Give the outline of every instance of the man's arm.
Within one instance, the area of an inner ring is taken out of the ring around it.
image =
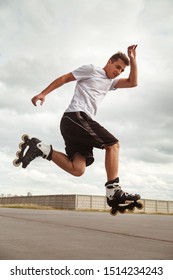
[[[72,81],[76,80],[72,73],[71,72],[69,73],[64,75],[60,77],[55,80],[46,88],[39,94],[33,97],[31,100],[33,104],[33,105],[37,106],[37,101],[41,100],[40,104],[40,106],[41,104],[42,106],[45,101],[45,96],[57,88],[58,88],[67,83]]]
[[[130,73],[128,78],[120,78],[117,83],[115,87],[118,88],[126,88],[133,87],[137,86],[137,70],[136,53],[136,49],[137,45],[133,45],[128,47],[128,54],[130,61]]]

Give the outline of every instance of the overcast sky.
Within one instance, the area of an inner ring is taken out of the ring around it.
[[[0,0],[0,165],[0,194],[25,195],[30,191],[33,195],[46,194],[82,194],[105,195],[105,189],[106,175],[104,169],[104,151],[95,149],[95,163],[86,169],[86,173],[81,177],[73,177],[57,167],[53,163],[39,158],[32,162],[27,169],[17,168],[12,164],[22,134],[26,133],[53,145],[54,149],[64,152],[64,145],[59,128],[59,123],[63,112],[67,107],[73,95],[75,81],[56,90],[48,96],[44,105],[35,107],[31,104],[31,98],[42,90],[57,77],[71,71],[84,64],[93,64],[104,67],[110,56],[118,51],[127,52],[127,47],[132,44],[138,44],[137,51],[137,57],[139,72],[139,87],[128,89],[119,89],[114,92],[110,92],[101,104],[95,119],[116,136],[120,141],[120,169],[119,174],[122,187],[125,191],[140,193],[143,198],[166,200],[173,200],[173,64],[173,0],[167,0],[33,0]],[[121,77],[127,77],[129,73],[128,67]]]

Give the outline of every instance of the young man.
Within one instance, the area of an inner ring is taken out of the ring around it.
[[[38,156],[51,160],[62,169],[75,176],[81,176],[84,172],[86,167],[92,164],[94,160],[93,155],[93,148],[105,149],[105,168],[107,176],[106,189],[107,202],[109,206],[113,206],[116,203],[123,203],[127,200],[133,200],[136,195],[125,193],[119,185],[118,167],[119,141],[103,127],[91,118],[96,114],[98,104],[105,96],[109,90],[114,90],[118,88],[128,88],[137,86],[137,80],[136,45],[128,46],[128,57],[124,54],[120,52],[116,53],[111,57],[103,68],[90,65],[85,65],[77,69],[58,78],[39,94],[32,98],[32,103],[36,106],[38,101],[41,101],[41,105],[45,102],[45,98],[49,93],[67,83],[72,81],[76,81],[76,86],[74,95],[69,106],[62,117],[60,126],[63,139],[64,137],[66,154],[54,150],[51,145],[46,145],[35,137],[34,139],[34,147],[29,156],[29,161],[25,164],[25,168],[31,160]],[[128,78],[117,78],[125,69],[130,64],[130,73]]]

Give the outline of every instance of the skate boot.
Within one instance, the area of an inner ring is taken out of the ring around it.
[[[139,209],[141,209],[143,208],[143,204],[140,202],[137,201],[140,199],[140,195],[138,194],[130,194],[122,190],[119,184],[119,178],[116,178],[116,179],[112,181],[108,181],[105,185],[106,187],[106,191],[107,203],[111,208],[110,212],[112,215],[116,215],[119,211],[120,213],[124,213],[127,211],[125,210],[134,211],[135,207]]]
[[[37,157],[42,157],[46,159],[51,160],[53,150],[51,145],[46,145],[38,139],[33,137],[33,138],[30,139],[28,135],[25,134],[21,137],[22,139],[24,141],[19,144],[20,151],[19,151],[16,153],[17,159],[16,158],[13,162],[14,166],[18,167],[22,162],[22,168],[26,168],[32,160],[33,160]]]

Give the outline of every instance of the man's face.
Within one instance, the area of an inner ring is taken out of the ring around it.
[[[108,78],[113,79],[117,77],[125,70],[126,66],[126,64],[120,59],[116,60],[118,61],[112,62],[113,61],[109,60],[105,68],[105,71]]]

